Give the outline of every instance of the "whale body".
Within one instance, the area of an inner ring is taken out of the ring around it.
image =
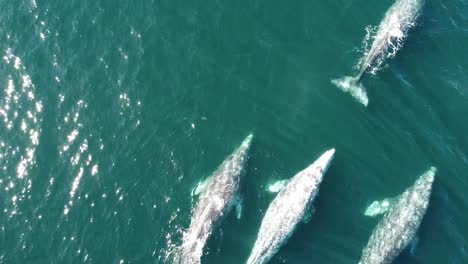
[[[295,230],[297,225],[307,217],[312,202],[317,193],[324,174],[329,166],[333,158],[335,150],[332,149],[325,152],[321,157],[308,167],[294,176],[284,188],[280,191],[267,210],[263,219],[261,225],[256,241],[251,254],[247,262],[249,264],[258,264],[267,263],[289,238]]]
[[[401,47],[410,29],[415,25],[425,0],[398,0],[389,8],[380,24],[374,37],[374,40],[370,49],[360,61],[359,72],[356,77],[346,77],[331,81],[345,92],[348,92],[366,107],[368,103],[368,98],[364,86],[360,83],[364,77],[365,73],[370,71],[374,73],[378,71],[386,59],[394,56]]]
[[[363,252],[360,264],[385,264],[392,263],[401,252],[410,244],[416,233],[422,220],[428,206],[433,182],[435,177],[436,169],[433,167],[417,179],[413,186],[409,188],[399,196],[376,227],[373,232]]]
[[[391,57],[395,55],[398,49],[407,35],[408,31],[414,26],[423,4],[423,0],[397,0],[387,12],[377,31],[375,38],[370,50],[367,53],[363,61],[359,75],[357,76],[357,80],[360,81],[367,70],[372,67],[378,69],[379,67],[387,57]]]
[[[221,222],[239,200],[239,190],[241,177],[241,173],[246,162],[252,138],[250,134],[235,151],[226,159],[223,162],[208,180],[204,189],[201,193],[196,206],[192,213],[191,222],[188,230],[184,235],[180,257],[178,263],[189,264],[193,264],[200,263],[204,247],[215,226]]]

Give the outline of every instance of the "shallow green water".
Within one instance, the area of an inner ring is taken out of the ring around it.
[[[411,31],[403,48],[378,75],[365,79],[370,101],[366,109],[330,83],[331,79],[353,73],[353,67],[360,57],[365,26],[378,24],[392,1],[221,1],[39,1],[0,1],[0,86],[2,90],[0,105],[0,263],[169,263],[190,221],[190,211],[194,202],[190,192],[196,184],[211,174],[250,131],[255,134],[242,191],[245,203],[242,218],[238,221],[232,213],[215,232],[206,249],[203,263],[245,263],[254,242],[263,214],[275,195],[265,191],[269,183],[291,177],[313,161],[327,148],[337,148],[336,157],[321,186],[320,194],[314,202],[315,214],[309,223],[300,227],[271,263],[357,263],[377,220],[362,215],[371,201],[399,194],[432,165],[439,168],[430,205],[419,232],[420,239],[414,254],[403,253],[397,263],[468,263],[468,196],[467,192],[468,144],[468,59],[468,4],[465,0],[427,1],[417,27]]]

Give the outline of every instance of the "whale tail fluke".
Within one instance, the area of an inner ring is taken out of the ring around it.
[[[360,81],[362,77],[361,73],[358,77],[353,77],[347,76],[337,79],[332,80],[331,82],[344,92],[349,92],[356,100],[362,104],[367,107],[369,99],[368,98],[365,88]]]

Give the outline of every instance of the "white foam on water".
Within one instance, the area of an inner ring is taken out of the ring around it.
[[[178,207],[171,215],[167,224],[169,230],[165,236],[165,241],[166,247],[161,249],[158,254],[155,249],[152,254],[154,257],[157,253],[158,255],[158,261],[161,263],[167,263],[180,264],[181,262],[182,247],[177,242],[180,238],[184,236],[184,229],[176,223],[180,210]]]

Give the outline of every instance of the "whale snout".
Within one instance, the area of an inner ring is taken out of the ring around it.
[[[420,178],[420,180],[426,183],[431,184],[434,182],[436,171],[437,173],[437,169],[435,167],[431,167],[430,169],[423,174]]]
[[[333,158],[335,153],[335,148],[333,148],[329,150],[325,153],[329,158],[329,159]]]
[[[437,172],[437,169],[435,167],[431,167],[429,171],[428,170],[426,179],[427,181],[432,183],[434,181],[436,172]]]
[[[335,149],[333,148],[321,155],[319,159],[315,162],[315,166],[319,169],[321,173],[323,173],[327,170],[333,159],[335,153]]]
[[[250,147],[252,139],[253,139],[253,134],[249,134],[244,140],[241,145],[242,145],[244,149],[248,149]]]

